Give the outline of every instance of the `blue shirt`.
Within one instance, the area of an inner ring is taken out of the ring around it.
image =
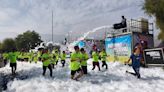
[[[133,54],[129,57],[132,59],[132,67],[139,68],[140,66],[140,61],[142,57],[141,54],[137,55]]]

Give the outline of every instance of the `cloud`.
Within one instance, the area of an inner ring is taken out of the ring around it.
[[[144,1],[145,0],[0,0],[0,31],[7,32],[21,33],[26,31],[27,30],[35,30],[40,33],[43,34],[51,34],[51,23],[52,9],[54,12],[54,35],[64,35],[69,32],[67,31],[72,31],[76,34],[81,33],[81,34],[88,31],[100,26],[108,25],[112,25],[113,23],[118,22],[120,21],[120,17],[121,15],[125,15],[128,19],[134,18],[138,18],[142,16],[147,17],[141,8]]]

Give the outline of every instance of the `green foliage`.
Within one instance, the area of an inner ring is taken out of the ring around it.
[[[4,40],[2,44],[2,50],[6,52],[9,52],[13,50],[14,49],[15,51],[16,47],[14,39],[10,38],[8,38]]]
[[[16,40],[16,45],[18,50],[23,50],[21,49],[28,51],[30,49],[35,47],[42,42],[40,35],[34,31],[28,31],[24,32],[24,33],[17,36],[15,40]]]
[[[164,41],[164,0],[145,0],[145,2],[143,8],[147,14],[151,16],[155,16],[156,20],[157,27],[158,26],[161,30],[161,31],[158,37],[160,39],[163,41]]]
[[[9,38],[5,39],[2,43],[0,41],[0,51],[10,52],[11,51],[14,49],[15,50],[19,50],[19,51],[23,49],[23,50],[27,51],[32,48],[36,47],[38,45],[42,42],[40,35],[34,31],[27,31],[22,34],[19,34],[15,39]]]

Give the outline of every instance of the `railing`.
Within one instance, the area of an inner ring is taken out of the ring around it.
[[[115,35],[120,34],[131,32],[139,32],[145,34],[152,34],[153,36],[154,32],[154,27],[153,23],[149,23],[147,20],[147,22],[145,21],[141,21],[133,19],[132,19],[126,23],[128,24],[126,28],[117,29],[113,29],[113,27],[107,29],[106,32],[106,37],[111,37]]]
[[[149,23],[148,21],[140,20],[131,19],[129,23],[128,24],[130,30],[132,31],[141,32],[147,34],[154,34],[154,27],[153,23]]]

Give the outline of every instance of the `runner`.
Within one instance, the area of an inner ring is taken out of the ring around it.
[[[93,66],[92,70],[94,70],[97,65],[98,68],[100,72],[101,70],[100,71],[99,58],[99,54],[96,48],[95,51],[92,52],[93,64]]]
[[[79,47],[77,46],[74,47],[75,51],[75,53],[74,51],[71,55],[70,70],[71,68],[71,79],[76,80],[77,80],[81,77],[83,76],[83,72],[80,66],[80,62],[81,58],[80,59],[81,55],[79,49]],[[79,73],[76,77],[75,74],[77,73]]]
[[[34,52],[33,56],[33,60],[36,64],[38,60],[38,57],[37,52]]]
[[[12,74],[16,74],[17,64],[17,53],[16,55],[14,48],[11,53],[10,51],[8,58],[9,58],[11,70]]]
[[[41,56],[41,60],[43,63],[43,76],[45,76],[46,71],[47,67],[48,67],[50,71],[50,75],[52,78],[52,72],[51,61],[51,57],[48,53],[48,50],[46,49],[44,49],[42,55]]]
[[[105,49],[103,49],[100,53],[100,58],[102,62],[102,67],[106,66],[106,69],[108,69],[108,64],[107,66],[106,59],[107,55],[105,51]]]
[[[84,73],[85,74],[87,74],[87,61],[89,58],[89,57],[85,50],[83,49],[85,48],[81,48],[80,52],[81,50],[81,66]]]
[[[56,60],[55,61],[57,66],[59,59],[59,52],[57,50],[55,52]]]
[[[140,53],[140,49],[139,48],[135,48],[134,51],[134,53],[132,54],[127,62],[125,62],[125,64],[129,64],[130,60],[132,60],[132,67],[135,73],[133,73],[126,71],[126,72],[134,75],[138,77],[136,78],[138,78],[142,77],[140,75],[140,71],[139,73],[141,60],[142,57]]]
[[[38,63],[36,62],[41,61],[41,59],[42,51],[45,49],[41,48],[43,49],[39,49],[37,53],[37,58],[38,60],[34,63]],[[48,54],[48,49],[47,52]]]
[[[4,52],[2,55],[3,57],[3,61],[5,65],[7,64],[8,60],[8,53]]]
[[[60,56],[62,65],[63,68],[65,65],[66,55],[65,51],[63,51]]]
[[[34,54],[32,50],[29,54],[29,61],[31,64],[34,60]]]
[[[51,53],[50,55],[51,57],[51,62],[53,70],[55,68],[56,60],[55,62],[56,58],[55,54]]]

